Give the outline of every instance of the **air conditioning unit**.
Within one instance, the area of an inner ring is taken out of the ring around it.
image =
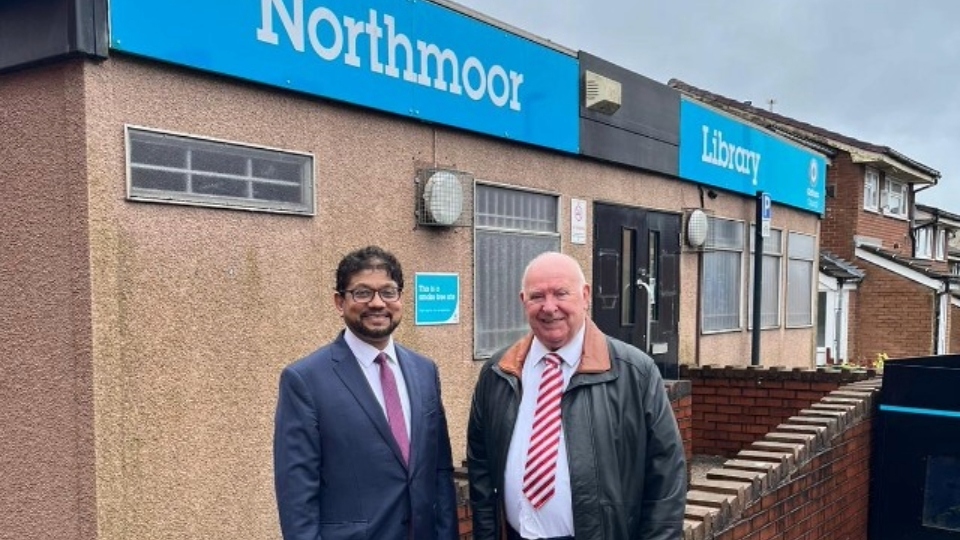
[[[474,180],[473,176],[465,172],[446,169],[431,169],[420,169],[416,176],[416,217],[418,225],[444,227],[471,226],[473,217],[473,202]]]
[[[621,83],[593,72],[589,71],[585,71],[584,80],[584,105],[587,109],[609,115],[614,113],[621,107],[622,91]]]

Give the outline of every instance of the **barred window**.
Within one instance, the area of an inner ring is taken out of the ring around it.
[[[560,251],[560,241],[558,215],[558,196],[479,184],[476,186],[475,209],[475,358],[486,358],[526,334],[529,330],[519,298],[523,271],[531,259],[546,251]]]
[[[146,130],[127,126],[128,198],[132,200],[238,208],[244,209],[312,215],[314,211],[313,159],[310,155]]]

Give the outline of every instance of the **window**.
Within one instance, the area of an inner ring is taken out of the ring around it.
[[[907,184],[888,178],[885,183],[885,187],[883,200],[884,212],[887,215],[905,218],[907,217],[907,205],[908,201],[907,192]]]
[[[931,227],[923,227],[915,230],[916,239],[914,256],[917,258],[930,259],[932,255],[931,247],[932,233],[933,232]]]
[[[485,358],[528,333],[528,327],[519,298],[522,275],[527,263],[540,253],[560,250],[557,196],[479,184],[476,186],[475,209],[475,298],[483,300],[475,302],[475,358]]]
[[[782,250],[782,231],[771,229],[770,236],[764,239],[763,246],[762,274],[761,321],[761,328],[775,328],[780,326],[780,293]],[[753,314],[753,271],[755,247],[754,237],[755,233],[755,225],[750,225],[750,251],[751,255],[748,269],[749,275],[748,328],[752,328]]]
[[[791,232],[788,237],[787,311],[786,316],[786,326],[791,327],[811,326],[812,322],[812,298],[816,244],[815,237],[799,233]]]
[[[864,208],[868,210],[879,211],[879,198],[880,193],[879,184],[879,173],[873,169],[867,168],[865,173],[864,196]]]
[[[935,260],[942,261],[946,260],[946,255],[947,237],[945,228],[937,230],[934,251]]]
[[[701,288],[703,313],[702,328],[704,333],[735,330],[740,328],[742,273],[741,269],[744,246],[744,227],[742,222],[710,217],[708,229],[710,233],[705,246]]]
[[[157,132],[127,127],[128,198],[132,200],[216,206],[312,215],[314,211],[313,158],[308,155]]]

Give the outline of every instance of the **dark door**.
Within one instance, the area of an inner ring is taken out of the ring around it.
[[[610,335],[644,350],[653,357],[665,378],[678,379],[678,328],[680,229],[681,219],[679,215],[628,207],[597,203],[594,208],[594,252],[592,317],[601,330]]]

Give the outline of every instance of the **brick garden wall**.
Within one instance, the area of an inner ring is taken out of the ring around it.
[[[867,378],[875,373],[831,369],[807,370],[798,369],[788,370],[774,368],[691,366],[681,366],[681,379],[689,380],[692,386],[693,425],[692,450],[697,455],[731,456],[744,449],[781,423],[842,385]]]
[[[692,483],[688,492],[684,540],[867,540],[871,441],[871,422],[879,378],[845,386],[831,393],[776,428],[719,468],[707,473],[706,479]]]

